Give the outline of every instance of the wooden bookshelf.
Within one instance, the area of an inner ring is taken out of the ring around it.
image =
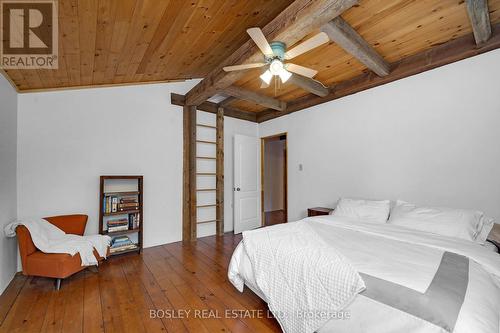
[[[134,252],[140,253],[143,248],[143,227],[144,223],[143,206],[143,176],[133,176],[127,175],[123,176],[113,175],[111,176],[100,176],[99,215],[99,230],[100,234],[107,235],[113,239],[117,237],[127,235],[137,247],[132,249],[125,249],[119,252],[111,253],[111,256]],[[121,215],[129,221],[128,230],[123,230],[108,232],[108,227],[107,222],[115,217],[120,219]],[[125,204],[121,202],[122,198],[136,198],[137,206],[129,210],[120,211],[119,205]],[[138,225],[133,226],[130,219],[135,215]],[[113,207],[112,198],[116,198],[115,205]],[[119,188],[124,186],[125,189]]]

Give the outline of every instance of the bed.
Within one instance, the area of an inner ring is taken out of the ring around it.
[[[259,257],[249,252],[245,237],[234,251],[229,267],[228,276],[233,285],[242,292],[245,285],[269,304],[274,304],[273,312],[279,307],[302,306],[314,304],[317,300],[316,292],[303,277],[294,282],[293,288],[283,288],[278,295],[273,295],[274,289],[286,284],[288,277],[303,273],[304,267],[284,266],[272,261],[274,256],[290,243],[290,235],[311,234],[310,238],[300,239],[298,244],[304,243],[304,247],[295,256],[307,255],[311,259],[316,257],[305,250],[321,242],[323,250],[340,253],[359,274],[364,284],[364,288],[358,288],[355,297],[348,299],[336,313],[345,314],[340,316],[330,316],[316,320],[312,326],[288,326],[286,320],[276,317],[285,332],[314,332],[432,332],[481,333],[500,332],[500,256],[493,247],[482,245],[469,241],[388,224],[376,224],[334,216],[318,216],[304,219],[300,221],[263,228],[256,231],[266,245],[258,244],[259,249],[250,251],[260,251],[270,257]],[[267,281],[282,273],[282,277],[269,286]],[[321,266],[311,267],[310,275]],[[311,318],[302,318],[305,322]]]

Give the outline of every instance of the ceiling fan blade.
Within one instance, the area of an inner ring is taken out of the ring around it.
[[[287,63],[285,66],[288,71],[304,76],[310,78],[314,77],[318,72],[318,71],[302,66],[291,63]]]
[[[253,27],[255,28],[250,28],[246,30],[249,35],[265,56],[272,56],[273,52],[268,42],[261,29],[257,27]]]
[[[250,64],[245,64],[230,66],[223,67],[223,70],[227,72],[232,71],[244,70],[253,68],[257,68],[262,67],[266,65],[266,63],[252,63]]]
[[[329,38],[327,34],[323,32],[321,32],[293,48],[289,50],[285,53],[285,59],[291,59],[311,50],[325,43],[329,42]]]

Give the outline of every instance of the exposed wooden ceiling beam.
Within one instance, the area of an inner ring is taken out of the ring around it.
[[[261,29],[268,40],[279,40],[290,46],[294,45],[312,31],[319,28],[324,24],[343,13],[346,10],[357,4],[358,0],[296,0],[269,23]],[[188,105],[198,105],[202,103],[219,91],[231,85],[243,75],[246,71],[224,72],[222,67],[240,64],[258,62],[262,61],[263,55],[251,39],[250,39],[211,72],[186,95],[186,101]]]
[[[236,100],[238,100],[234,97],[230,96],[228,97],[219,103],[219,105],[223,107],[227,106]]]
[[[286,108],[286,102],[264,95],[257,93],[253,91],[244,89],[236,86],[229,86],[222,91],[226,94],[236,98],[256,103],[265,107],[279,111],[284,111]]]
[[[321,30],[327,34],[329,38],[345,50],[378,75],[381,76],[387,76],[390,72],[390,66],[376,50],[362,37],[340,16],[335,18],[320,28]]]
[[[487,41],[490,37],[492,33],[487,0],[466,0],[466,5],[469,17],[472,27],[477,46]]]
[[[392,64],[391,65],[392,70],[390,74],[384,77],[380,77],[371,72],[360,75],[354,78],[340,83],[330,88],[330,93],[325,97],[320,97],[310,94],[292,102],[288,102],[287,110],[281,113],[277,113],[272,110],[265,110],[257,114],[257,121],[261,122],[333,100],[407,77],[474,56],[496,49],[500,48],[500,24],[497,24],[492,27],[492,37],[486,42],[479,46],[476,45],[472,34],[464,36],[432,48],[428,50],[406,58]]]
[[[327,96],[329,93],[329,89],[321,84],[321,83],[312,79],[307,78],[296,74],[292,74],[288,81],[289,82],[298,86],[305,90],[310,92],[318,96],[323,97]]]
[[[257,121],[256,117],[257,113],[248,111],[244,111],[233,107],[224,106],[224,115],[230,117],[255,122]],[[197,106],[197,109],[203,111],[216,114],[218,110],[219,104],[207,101]],[[183,95],[172,93],[171,96],[171,104],[181,106],[186,106],[185,100],[185,96]]]

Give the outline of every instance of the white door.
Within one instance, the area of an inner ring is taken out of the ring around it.
[[[234,189],[234,233],[237,234],[243,231],[253,229],[261,226],[261,194],[260,171],[260,149],[259,138],[240,135],[235,135],[234,140]]]

